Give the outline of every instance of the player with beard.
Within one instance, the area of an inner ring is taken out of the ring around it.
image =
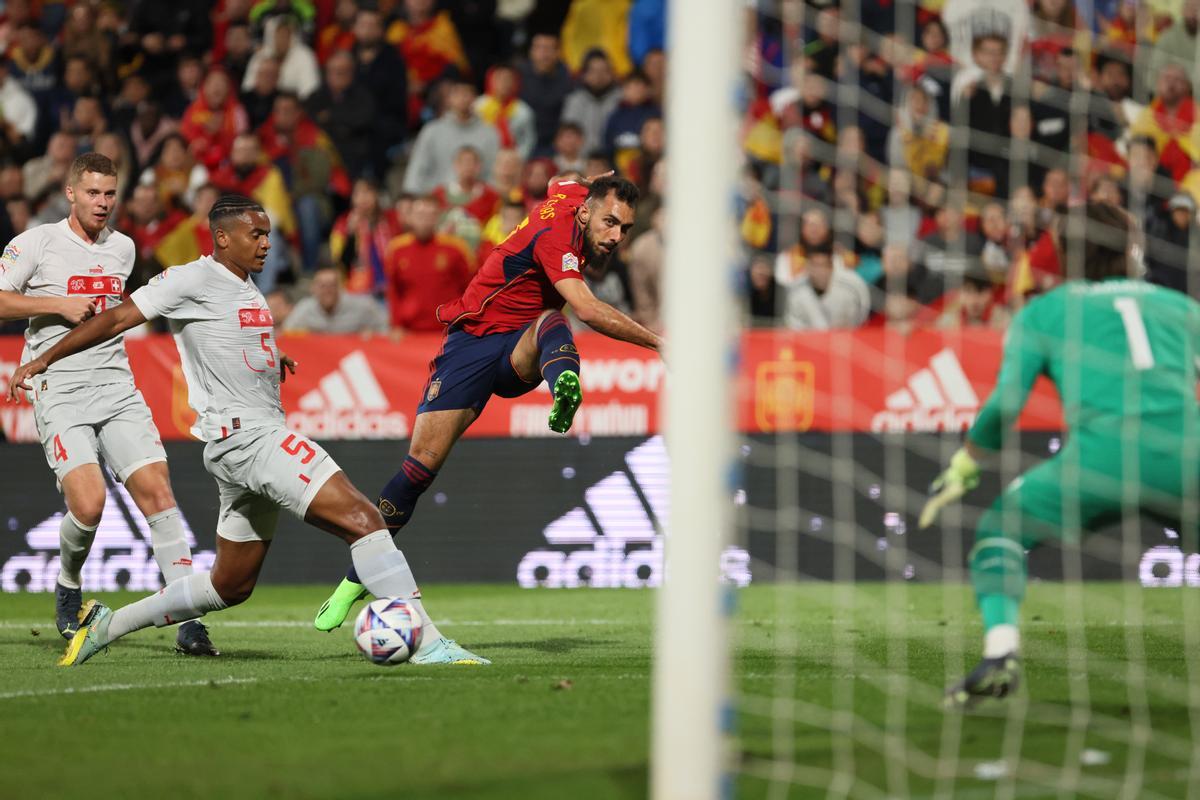
[[[602,268],[632,227],[639,190],[629,181],[606,175],[591,180],[552,182],[545,200],[488,257],[459,299],[436,308],[436,317],[448,328],[441,348],[430,366],[430,375],[419,404],[407,458],[379,495],[379,508],[389,529],[395,532],[409,522],[419,497],[432,483],[454,445],[482,411],[491,396],[516,397],[528,393],[545,380],[554,398],[548,422],[551,431],[567,433],[582,401],[579,356],[569,324],[561,309],[566,303],[581,322],[608,336],[660,352],[664,340],[594,295],[583,279],[583,268]],[[313,624],[326,632],[339,626],[365,590],[353,569],[320,609]],[[470,654],[447,652],[447,661],[479,660]]]

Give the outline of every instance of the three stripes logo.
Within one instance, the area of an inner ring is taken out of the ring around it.
[[[872,419],[871,428],[873,432],[916,432],[961,431],[970,427],[978,411],[979,399],[953,350],[946,347],[930,358],[928,366],[918,370],[908,378],[906,387],[893,392],[886,397],[884,410],[877,413]]]
[[[317,386],[300,397],[297,410],[287,414],[287,423],[290,428],[306,436],[314,438],[365,439],[406,438],[409,432],[408,420],[405,414],[393,410],[364,352],[357,349],[341,359],[336,370],[327,374],[320,379]]]
[[[662,585],[664,536],[661,523],[670,516],[670,469],[663,436],[654,436],[626,454],[625,465],[586,490],[583,504],[550,523],[543,532],[549,546],[526,553],[517,568],[518,584],[524,588],[574,588],[585,586],[596,588],[638,588]],[[731,547],[722,553],[718,574],[721,580],[744,587],[751,582],[750,557],[744,549]]]

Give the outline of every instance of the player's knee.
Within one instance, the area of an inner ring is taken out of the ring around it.
[[[347,540],[351,542],[385,528],[386,524],[380,511],[375,505],[363,498],[347,511],[346,518],[343,526],[348,534]]]
[[[85,491],[76,493],[69,499],[67,504],[70,511],[78,523],[86,527],[94,527],[99,524],[106,501],[106,493],[102,491]]]
[[[227,607],[231,607],[243,603],[251,596],[255,584],[254,580],[222,580],[214,573],[211,579],[215,590]]]

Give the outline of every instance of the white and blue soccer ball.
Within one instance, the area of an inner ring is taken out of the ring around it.
[[[354,630],[356,645],[364,657],[375,664],[383,666],[395,665],[407,661],[420,645],[422,630],[421,617],[409,603],[399,598],[382,598],[374,600],[364,607],[357,617]]]

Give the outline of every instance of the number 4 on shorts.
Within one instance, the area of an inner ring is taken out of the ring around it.
[[[53,453],[56,462],[64,462],[68,460],[68,455],[60,440],[60,436],[56,434],[53,439]]]

